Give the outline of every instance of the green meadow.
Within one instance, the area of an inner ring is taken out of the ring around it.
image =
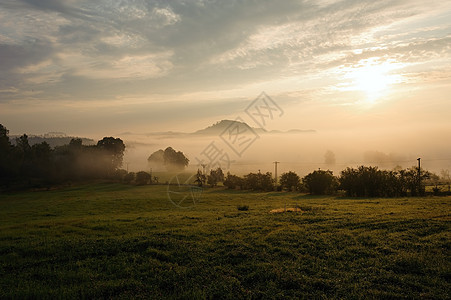
[[[259,193],[226,190],[219,188],[204,190],[194,207],[182,208],[174,206],[168,199],[166,186],[132,186],[117,184],[98,183],[62,188],[49,191],[30,191],[0,195],[0,299],[50,298],[185,299],[260,299],[279,298],[331,299],[390,298],[450,299],[451,291],[451,264],[450,245],[451,197],[402,198],[386,199],[323,197],[283,192]],[[299,206],[302,212],[270,213],[271,209]]]

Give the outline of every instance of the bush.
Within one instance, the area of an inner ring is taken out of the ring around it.
[[[332,194],[336,191],[337,187],[337,180],[332,171],[317,170],[305,176],[302,180],[303,184],[309,192],[311,194],[323,195],[326,194]]]
[[[123,180],[124,183],[128,184],[132,182],[135,178],[135,174],[134,172],[130,172],[126,174],[125,174],[122,180]]]
[[[207,176],[207,183],[214,187],[219,183],[217,182],[224,182],[224,175],[222,169],[218,167],[216,170],[210,170],[210,175]]]
[[[299,188],[300,183],[300,179],[298,175],[294,172],[290,171],[288,173],[284,173],[281,175],[280,182],[281,187],[287,189],[291,191],[296,190]]]
[[[347,168],[341,172],[341,175],[339,179],[340,189],[344,190],[347,196],[354,197],[397,197],[410,195],[414,196],[424,194],[424,188],[419,186],[418,169],[414,167],[407,169],[396,171],[392,171],[380,170],[376,167],[369,167],[361,166],[358,168]],[[424,180],[430,177],[430,173],[422,170],[420,172],[421,180]]]
[[[137,171],[135,181],[137,185],[145,185],[150,183],[151,179],[151,175],[149,173],[142,171],[138,172]]]
[[[250,174],[244,176],[244,187],[245,189],[249,189],[255,191],[271,191],[274,189],[274,185],[271,173],[269,172],[268,172],[264,174],[260,173],[248,173]]]
[[[240,211],[247,211],[249,210],[249,206],[247,205],[241,205],[237,206],[237,209]]]
[[[231,172],[227,173],[227,176],[223,183],[224,185],[225,186],[230,189],[243,188],[243,178],[240,177],[235,175],[230,174],[230,173]]]

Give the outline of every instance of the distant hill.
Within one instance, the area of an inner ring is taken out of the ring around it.
[[[51,148],[58,146],[68,145],[72,138],[79,138],[82,140],[82,144],[85,145],[93,145],[97,143],[92,139],[68,136],[67,136],[63,133],[58,133],[58,135],[51,133],[50,134],[38,135],[29,135],[28,138],[29,144],[32,145],[41,143],[45,141],[49,144]],[[21,136],[16,135],[11,137],[12,142],[14,142],[16,137],[17,138]]]
[[[277,130],[268,131],[262,128],[258,128],[250,127],[247,123],[233,120],[222,120],[206,128],[197,131],[191,134],[198,135],[218,135],[225,131],[229,126],[233,126],[233,124],[238,124],[245,127],[250,128],[258,134],[290,134],[311,133],[315,133],[315,130],[308,130],[292,129],[287,131],[283,131]]]
[[[234,125],[238,125],[248,129],[256,131],[258,133],[262,133],[266,132],[266,130],[259,128],[253,128],[251,127],[247,124],[243,122],[232,120],[222,120],[206,128],[197,131],[191,134],[198,135],[218,135],[225,131],[228,128]]]
[[[161,139],[162,138],[181,138],[193,136],[215,136],[219,135],[234,124],[249,128],[254,131],[258,134],[292,134],[315,133],[316,131],[311,129],[307,130],[295,129],[291,129],[287,131],[283,131],[277,130],[268,131],[262,128],[257,128],[249,126],[247,123],[234,120],[221,120],[212,125],[202,129],[196,131],[191,133],[177,132],[170,131],[164,132],[151,132],[144,135],[149,136]],[[133,135],[133,133],[129,132],[125,132],[121,135]]]

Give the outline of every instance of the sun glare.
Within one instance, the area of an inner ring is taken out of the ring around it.
[[[364,103],[371,104],[380,99],[388,93],[392,84],[396,82],[396,76],[389,73],[396,67],[396,64],[392,62],[380,62],[376,59],[374,59],[363,60],[348,70],[345,77],[349,80],[349,90],[358,91],[364,93],[365,96]]]

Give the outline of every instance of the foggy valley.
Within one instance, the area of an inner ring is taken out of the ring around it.
[[[282,1],[160,0],[0,0],[0,299],[450,299],[451,280],[451,0],[286,0]]]

